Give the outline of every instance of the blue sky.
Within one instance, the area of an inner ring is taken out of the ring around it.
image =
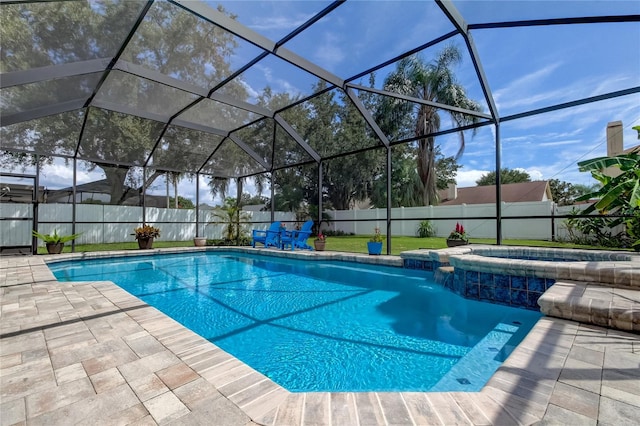
[[[640,56],[637,49],[640,42],[640,23],[594,24],[485,30],[473,30],[472,34],[500,115],[504,117],[512,114],[640,85]],[[347,78],[454,29],[433,2],[417,1],[350,1],[286,44],[287,48],[342,78]],[[589,185],[595,182],[588,173],[579,173],[576,161],[607,154],[605,130],[608,121],[623,121],[625,148],[638,144],[637,133],[630,127],[640,124],[640,93],[628,96],[503,123],[501,129],[503,167],[524,169],[535,179],[557,179]],[[640,1],[453,1],[468,23],[616,14],[640,14]],[[234,1],[223,3],[226,10],[237,15],[238,21],[264,36],[276,41],[327,6],[330,2],[302,1]],[[242,78],[250,94],[256,96],[267,84],[276,92],[306,95],[317,79],[271,56]],[[495,168],[494,131],[492,126],[485,126],[474,136],[466,134],[467,144],[458,178],[458,186],[474,186],[477,178]],[[468,96],[486,105],[462,38],[450,39],[464,51],[464,61],[456,71],[457,77],[467,90]],[[258,50],[247,44],[241,44],[231,62],[238,65],[256,57]],[[445,154],[452,155],[457,151],[457,136],[438,138]],[[185,180],[180,186],[182,195],[194,199],[194,184]],[[427,61],[443,47],[439,45],[420,53]],[[44,173],[53,178],[65,173],[61,164]],[[377,85],[381,86],[385,74],[394,69],[392,65],[377,72]],[[201,186],[201,199],[212,203],[205,187]],[[81,172],[78,181],[96,179],[92,175]],[[164,183],[157,184],[159,193],[164,192]],[[443,124],[449,126],[449,119],[443,115]]]
[[[472,34],[499,112],[503,116],[640,85],[640,56],[636,55],[640,38],[640,23],[620,24],[592,24],[484,30],[473,30]],[[347,78],[449,31],[453,28],[431,1],[349,1],[286,45],[294,52],[322,66],[342,78]],[[576,161],[606,154],[605,130],[608,121],[623,121],[625,148],[637,144],[637,133],[630,128],[640,123],[640,93],[629,96],[503,123],[501,129],[503,167],[526,169],[534,179],[558,179],[587,184],[594,183],[589,174],[578,172]],[[640,14],[640,2],[634,1],[453,1],[468,24],[512,20],[623,14]],[[327,4],[322,2],[240,2],[227,4],[228,10],[238,15],[238,20],[263,35],[277,40]],[[491,126],[479,130],[475,137],[467,136],[467,148],[460,162],[459,186],[473,186],[476,179],[495,167],[494,132]],[[256,89],[268,83],[275,90],[308,92],[303,79],[298,85],[296,78],[281,79],[274,68],[267,68],[264,81],[253,79],[248,84]],[[456,72],[459,79],[467,89],[468,95],[486,105],[468,54]],[[438,139],[445,153],[453,154],[457,147],[457,137]],[[443,46],[439,45],[420,53],[427,61]],[[393,65],[379,71],[376,78],[379,86]],[[458,36],[451,41],[465,50],[464,41]]]

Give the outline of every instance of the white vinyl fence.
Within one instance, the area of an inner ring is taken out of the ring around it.
[[[431,219],[437,236],[446,237],[454,228],[457,222],[461,222],[472,238],[496,238],[496,219],[476,219],[480,217],[495,217],[496,211],[494,204],[401,208],[391,209],[392,235],[416,236],[421,221]],[[142,223],[143,207],[82,204],[77,204],[76,209],[76,233],[83,233],[75,242],[79,244],[90,244],[134,241],[133,230]],[[502,203],[502,221],[503,239],[527,239],[550,240],[554,229],[556,238],[566,237],[562,219],[507,219],[516,216],[549,216],[554,213],[560,215],[569,213],[572,207],[557,207],[551,202],[529,202],[525,203]],[[146,211],[146,222],[161,229],[161,241],[183,241],[196,237],[196,209],[172,209],[148,207]],[[23,219],[33,217],[33,205],[2,203],[0,207],[1,226],[0,235],[0,246],[30,245],[33,221]],[[370,209],[366,210],[328,211],[333,220],[322,228],[362,235],[372,235],[376,226],[386,235],[386,209]],[[60,235],[72,234],[72,204],[40,204],[38,211],[40,233],[52,233],[55,229]],[[222,238],[225,225],[210,223],[213,218],[210,210],[200,210],[199,236],[210,238]],[[242,225],[248,235],[252,229],[267,229],[271,220],[270,212],[247,211],[252,221],[257,223]],[[274,219],[294,223],[295,215],[290,212],[275,212]],[[368,221],[355,222],[364,219]]]
[[[424,220],[431,220],[436,236],[445,237],[455,228],[457,222],[461,223],[471,238],[496,238],[496,204],[477,204],[473,205],[433,206],[391,209],[391,235],[417,236],[419,225]],[[556,239],[566,237],[566,231],[563,225],[564,219],[532,219],[528,218],[508,219],[510,217],[563,215],[569,214],[573,206],[557,207],[552,201],[538,202],[502,203],[502,239],[520,239],[551,240],[554,234]],[[365,210],[327,211],[335,221],[322,228],[360,235],[372,235],[378,226],[382,234],[386,234],[386,209],[371,209]],[[355,222],[355,220],[367,220],[364,222]]]
[[[133,230],[142,224],[143,208],[138,206],[125,206],[78,204],[76,208],[76,224],[75,233],[82,233],[76,240],[76,244],[95,244],[134,241]],[[196,236],[196,209],[172,209],[149,207],[146,210],[146,222],[161,229],[160,239],[164,241],[183,241],[191,239]],[[0,234],[0,246],[27,246],[31,244],[33,225],[33,221],[24,219],[33,217],[33,206],[29,204],[21,204],[1,203],[0,208],[1,225]],[[45,234],[56,232],[61,235],[72,235],[72,204],[40,204],[38,210],[39,232]],[[225,225],[210,222],[214,219],[209,209],[201,209],[199,216],[199,230],[198,235],[213,239],[222,238]],[[244,230],[248,235],[254,229],[267,229],[271,216],[270,212],[251,212],[246,212],[254,222],[266,222],[242,225]],[[295,221],[295,214],[288,212],[275,212],[275,220],[288,221]],[[37,244],[44,245],[41,240]]]

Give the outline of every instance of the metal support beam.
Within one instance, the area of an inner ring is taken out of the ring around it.
[[[491,115],[476,111],[457,107],[444,104],[427,100],[378,89],[368,87],[347,82],[346,87],[395,98],[405,100],[414,103],[425,105],[444,110],[463,114],[488,119],[493,119]]]
[[[500,123],[495,123],[495,134],[496,142],[495,140],[496,162],[496,244],[501,245],[502,243],[502,217],[501,194],[501,152],[500,129]]]
[[[271,167],[266,163],[264,159],[260,156],[250,147],[236,136],[232,135],[229,135],[229,139],[232,141],[263,167],[265,170],[269,170]]]
[[[29,84],[56,79],[101,72],[104,72],[112,58],[99,58],[85,61],[61,64],[4,73],[1,74],[0,85],[0,89]]]
[[[392,246],[391,227],[392,226],[391,219],[391,206],[392,198],[391,194],[392,186],[392,156],[391,147],[387,146],[386,148],[387,154],[386,162],[387,176],[387,207],[386,211],[387,233],[387,255],[391,255]]]
[[[201,237],[205,235],[201,235],[200,230],[200,199],[199,194],[200,190],[199,177],[200,177],[199,173],[195,173],[196,179],[196,237]]]
[[[347,95],[367,123],[372,128],[374,132],[381,142],[386,148],[389,148],[390,144],[389,140],[384,133],[379,127],[371,115],[362,102],[352,89],[346,88]]]
[[[77,208],[77,203],[76,199],[77,191],[77,158],[73,158],[73,174],[72,195],[73,199],[72,200],[72,229],[71,234],[76,234]],[[71,242],[71,249],[74,254],[75,251],[75,238]]]
[[[466,44],[484,95],[490,110],[491,115],[496,122],[499,118],[498,110],[492,94],[474,42],[469,31],[467,24],[458,11],[451,0],[436,0],[437,4],[456,28],[460,32],[464,39]]]
[[[122,55],[124,51],[142,23],[146,15],[153,4],[154,0],[148,0],[138,16],[134,24],[116,53],[103,73],[102,77],[96,85],[92,94],[87,100],[84,106],[88,107],[95,97],[106,80],[112,69]]]
[[[271,173],[271,178],[270,197],[270,221],[274,223],[275,217],[275,173],[272,169]]]
[[[243,189],[242,178],[238,177],[236,180],[236,192],[237,196],[236,197],[236,217],[234,218],[236,222],[236,245],[239,246],[240,236],[240,212],[242,192]]]
[[[260,48],[267,51],[301,69],[338,87],[343,87],[344,81],[337,76],[277,44],[265,37],[244,26],[227,16],[204,3],[185,0],[171,0],[171,2],[189,11]],[[330,7],[320,12],[326,14],[334,9]]]
[[[636,86],[631,88],[608,93],[559,104],[508,116],[500,119],[500,123],[531,116],[582,105],[585,104],[606,100],[618,97],[630,95],[636,93],[640,93],[640,86]]]
[[[41,167],[40,166],[40,156],[36,154],[36,171],[34,179],[34,199],[32,200],[33,204],[33,229],[40,232],[39,225],[39,187]],[[35,255],[37,254],[37,248],[38,240],[36,236],[32,236],[32,254]]]
[[[321,160],[318,164],[318,227],[317,232],[320,233],[321,229],[323,210],[323,189],[322,191],[323,185],[323,163]]]
[[[146,224],[146,188],[145,184],[147,179],[147,167],[145,166],[143,167],[143,171],[142,200],[142,223],[144,227]]]
[[[309,154],[316,162],[320,162],[321,159],[319,154],[305,141],[299,135],[287,121],[278,114],[277,113],[274,117],[275,122],[280,125],[284,131],[288,134]]]
[[[80,99],[71,100],[55,104],[51,104],[36,108],[11,114],[4,114],[0,115],[0,127],[3,127],[18,123],[32,120],[58,114],[72,111],[82,109],[86,101],[85,97]]]
[[[468,26],[469,29],[484,29],[507,28],[541,26],[559,25],[582,24],[607,23],[640,22],[640,15],[608,15],[606,16],[598,16],[576,17],[541,19],[497,22],[470,24]]]

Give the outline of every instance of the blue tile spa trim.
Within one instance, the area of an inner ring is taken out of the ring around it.
[[[403,264],[404,268],[431,271],[436,271],[439,267],[444,266],[448,266],[448,264],[444,264],[440,262],[432,260],[419,259],[407,258],[403,258]]]
[[[466,270],[459,268],[455,268],[453,273],[436,273],[434,277],[437,283],[441,283],[444,287],[465,298],[522,308],[534,310],[539,310],[537,302],[539,297],[550,287],[555,283],[555,279],[514,275],[496,274]]]
[[[595,282],[625,288],[636,288],[640,282],[640,254],[627,252],[506,246],[466,245],[452,248],[435,250],[423,249],[401,252],[401,257],[405,268],[433,271],[435,281],[454,292],[468,298],[536,310],[539,297],[557,281],[586,282]]]

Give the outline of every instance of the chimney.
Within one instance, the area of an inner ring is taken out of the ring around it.
[[[450,200],[455,200],[457,197],[457,187],[455,183],[449,183],[447,189],[447,199]]]
[[[607,135],[607,157],[613,157],[623,153],[623,135],[622,122],[620,121],[608,122],[606,131]],[[619,176],[622,172],[620,168],[611,166],[602,170],[604,174],[613,177]]]
[[[608,122],[606,133],[607,137],[607,156],[612,157],[620,154],[624,151],[623,144],[623,134],[622,121]]]

